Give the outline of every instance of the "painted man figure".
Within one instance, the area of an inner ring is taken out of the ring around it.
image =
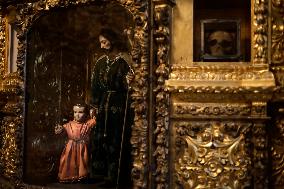
[[[115,186],[118,182],[118,175],[120,171],[122,161],[123,151],[130,151],[129,146],[130,134],[129,115],[130,109],[129,88],[128,84],[131,77],[132,71],[129,65],[120,53],[126,49],[119,43],[117,34],[113,31],[109,29],[102,29],[99,36],[99,40],[101,47],[106,53],[97,60],[92,73],[92,103],[95,108],[97,108],[98,113],[97,120],[97,126],[94,131],[94,148],[92,156],[93,160],[93,174],[103,174],[107,180],[106,185]],[[131,158],[129,154],[128,162]]]

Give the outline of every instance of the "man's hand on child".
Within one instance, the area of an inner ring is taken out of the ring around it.
[[[128,85],[134,78],[134,74],[131,72],[130,72],[126,75],[126,80]]]
[[[98,112],[97,108],[91,108],[90,111],[90,115],[91,119],[96,119],[97,112]]]
[[[55,134],[60,134],[62,132],[63,128],[63,126],[59,124],[58,123],[55,127]]]

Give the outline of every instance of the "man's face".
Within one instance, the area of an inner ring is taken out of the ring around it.
[[[74,106],[73,108],[74,114],[74,120],[78,122],[82,122],[85,118],[85,107],[78,106]]]
[[[110,50],[111,46],[111,45],[110,41],[106,38],[104,36],[100,35],[99,37],[99,41],[101,45],[102,50],[103,49]]]

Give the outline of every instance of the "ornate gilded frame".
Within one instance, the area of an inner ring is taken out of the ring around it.
[[[5,3],[1,1],[1,7],[0,25],[1,23],[0,36],[1,43],[0,46],[0,61],[1,87],[1,95],[3,94],[8,102],[2,109],[6,116],[2,122],[1,131],[3,139],[0,156],[1,160],[2,176],[7,179],[7,182],[1,181],[1,188],[20,187],[30,187],[23,182],[23,151],[24,129],[24,82],[25,78],[24,73],[27,43],[26,38],[26,34],[29,29],[37,18],[47,11],[60,8],[67,8],[71,6],[90,5],[95,1],[91,0],[52,0],[40,1],[12,2]],[[133,159],[132,178],[134,188],[147,188],[148,184],[148,173],[147,168],[149,166],[148,123],[148,111],[149,107],[148,102],[148,82],[147,78],[149,74],[148,68],[149,64],[149,49],[150,45],[149,41],[149,15],[150,5],[149,1],[121,0],[110,0],[104,2],[111,3],[116,3],[122,6],[132,14],[135,22],[133,46],[131,54],[134,62],[135,80],[131,85],[132,91],[132,96],[135,115],[135,122],[132,128],[132,135],[131,139]],[[5,45],[7,40],[6,21],[5,15],[8,5],[16,6],[17,18],[16,23],[19,29],[18,34],[19,43],[18,47],[17,64],[18,69],[16,73],[7,73],[7,63],[5,54],[7,50]]]

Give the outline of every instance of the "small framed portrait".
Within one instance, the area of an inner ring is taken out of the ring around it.
[[[241,61],[242,57],[240,52],[240,20],[226,19],[206,19],[201,21],[201,61],[215,62],[222,61],[220,62],[231,61]]]

